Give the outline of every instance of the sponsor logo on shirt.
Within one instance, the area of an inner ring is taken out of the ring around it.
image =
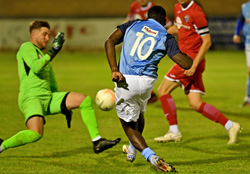
[[[152,29],[146,26],[145,25],[142,29],[142,31],[149,35],[156,37],[158,33],[158,31]]]

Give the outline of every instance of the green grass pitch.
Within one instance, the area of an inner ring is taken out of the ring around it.
[[[211,51],[206,55],[207,65],[203,75],[207,94],[202,98],[207,102],[215,106],[231,120],[241,123],[243,130],[239,137],[236,145],[227,145],[228,135],[226,131],[222,126],[211,121],[194,111],[190,110],[187,100],[181,88],[171,93],[176,103],[179,126],[183,136],[182,143],[156,143],[152,138],[166,134],[168,130],[168,124],[164,117],[159,101],[148,106],[145,116],[146,126],[143,134],[149,146],[159,155],[174,166],[179,174],[199,173],[206,174],[237,174],[250,173],[250,107],[239,108],[245,95],[247,74],[244,51]],[[100,133],[104,137],[110,139],[122,137],[121,143],[109,150],[99,154],[94,153],[91,141],[86,128],[81,119],[79,110],[74,110],[72,128],[68,129],[63,115],[47,116],[44,135],[40,141],[20,147],[9,149],[0,154],[0,174],[67,174],[99,173],[108,174],[113,173],[125,174],[130,173],[141,174],[158,173],[139,153],[133,164],[126,162],[126,157],[121,151],[123,144],[127,144],[128,140],[123,131],[114,109],[107,112],[99,110],[95,104],[93,104],[96,111]],[[91,95],[93,101],[97,91],[104,88],[114,88],[108,64],[104,52],[83,52],[79,53],[69,52],[61,52],[53,61],[54,69],[60,90],[80,92]],[[18,108],[17,102],[18,88],[18,79],[15,53],[0,52],[0,59],[1,72],[0,79],[0,138],[5,139],[26,128],[23,117]],[[166,57],[159,65],[159,77],[155,86],[156,90],[165,74],[174,63]]]

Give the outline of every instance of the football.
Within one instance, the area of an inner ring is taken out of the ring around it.
[[[110,89],[103,89],[99,91],[98,91],[96,95],[95,101],[97,105],[100,109],[104,111],[108,111],[112,109],[114,107],[115,103],[115,96],[114,92]]]

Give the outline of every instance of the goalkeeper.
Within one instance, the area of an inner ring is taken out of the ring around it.
[[[71,109],[80,108],[82,118],[88,130],[93,143],[95,153],[99,153],[116,145],[120,141],[120,137],[114,140],[106,140],[105,138],[101,138],[97,127],[97,123],[95,113],[92,107],[91,97],[83,94],[72,92],[59,92],[58,89],[51,63],[50,63],[61,49],[64,42],[64,33],[59,32],[56,36],[51,48],[46,55],[42,52],[48,44],[50,32],[50,26],[47,21],[37,20],[30,23],[30,42],[22,44],[17,54],[18,70],[20,83],[18,101],[19,107],[25,118],[27,129],[19,132],[15,135],[4,141],[0,138],[0,153],[6,149],[20,146],[38,141],[43,135],[45,120],[45,116],[60,113],[65,114],[69,128],[72,114]]]

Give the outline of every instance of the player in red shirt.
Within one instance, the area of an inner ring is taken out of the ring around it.
[[[178,0],[179,3],[175,4],[174,11],[175,18],[174,25],[167,32],[174,35],[178,35],[178,44],[181,51],[185,53],[193,59],[193,66],[188,70],[184,70],[177,65],[174,65],[165,76],[158,89],[158,93],[165,116],[169,123],[169,132],[162,137],[155,138],[154,140],[158,142],[179,141],[183,138],[178,127],[175,103],[174,102],[170,94],[173,90],[180,86],[183,88],[189,102],[191,108],[211,120],[221,124],[225,127],[228,132],[229,136],[228,144],[232,144],[236,143],[238,134],[241,128],[240,124],[232,121],[227,118],[215,107],[207,103],[202,101],[202,97],[205,93],[205,90],[202,79],[202,74],[205,68],[205,60],[204,56],[211,46],[211,39],[206,17],[201,7],[192,0]]]
[[[131,21],[137,19],[147,19],[147,15],[148,11],[151,7],[155,5],[154,3],[148,0],[137,0],[133,2],[130,6],[129,14],[128,14],[126,19],[125,22]],[[167,28],[172,25],[172,24],[171,20],[167,17],[166,18],[166,23],[165,27]]]

